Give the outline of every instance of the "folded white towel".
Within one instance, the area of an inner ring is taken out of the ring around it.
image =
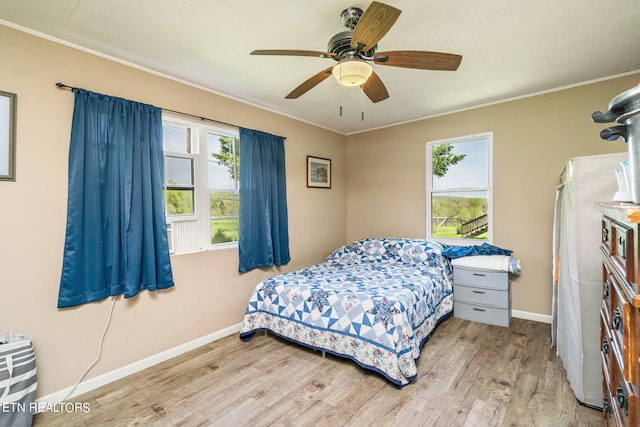
[[[518,275],[520,272],[521,267],[519,259],[511,256],[501,255],[474,255],[476,256],[471,256],[456,258],[451,260],[451,264],[454,266],[473,268],[488,270],[509,272]]]

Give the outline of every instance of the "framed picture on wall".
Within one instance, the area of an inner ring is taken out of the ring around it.
[[[331,188],[331,160],[312,156],[307,156],[307,187],[316,188]]]
[[[15,181],[15,154],[16,114],[16,94],[0,91],[0,180],[11,181]]]

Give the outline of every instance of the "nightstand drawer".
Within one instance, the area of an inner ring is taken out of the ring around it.
[[[510,323],[511,313],[510,308],[500,308],[471,304],[454,300],[454,316],[459,318],[500,326],[508,327]]]
[[[505,272],[489,270],[473,269],[455,266],[453,269],[454,273],[454,283],[458,284],[467,285],[488,289],[508,290],[509,286],[509,274]]]
[[[509,308],[509,292],[505,290],[488,289],[455,284],[454,285],[454,300],[480,305],[487,305],[499,308]]]

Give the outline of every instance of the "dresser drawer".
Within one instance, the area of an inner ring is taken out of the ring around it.
[[[611,295],[608,320],[609,322],[608,327],[610,328],[613,339],[617,341],[619,348],[624,349],[625,333],[625,327],[627,319],[628,307],[628,303],[619,285],[611,274],[609,280],[610,289],[609,291]]]
[[[609,427],[609,426],[613,427],[624,426],[622,419],[621,419],[619,411],[613,396],[608,392],[603,400],[603,426]]]
[[[610,225],[610,255],[620,269],[625,275],[624,279],[630,283],[637,283],[635,275],[634,246],[634,236],[633,229],[627,226],[611,220]]]
[[[499,308],[508,308],[510,304],[509,291],[507,290],[488,289],[462,285],[454,284],[454,299],[458,301],[479,305],[487,305]]]
[[[601,239],[602,247],[606,250],[606,254],[609,255],[611,254],[611,220],[606,217],[602,217],[601,223],[602,223],[601,229],[602,229],[601,235]]]
[[[640,312],[638,308],[633,306],[623,291],[620,284],[615,281],[611,281],[611,307],[610,318],[607,319],[612,341],[616,343],[622,362],[621,366],[626,380],[635,384],[640,384]]]
[[[613,284],[616,280],[613,274],[608,267],[607,263],[602,263],[602,287],[603,305],[607,319],[610,320],[612,312],[612,298],[613,293],[612,290]]]
[[[511,312],[510,308],[498,308],[494,307],[477,305],[459,301],[454,298],[454,316],[459,318],[495,325],[509,327],[511,316]]]
[[[608,320],[605,316],[603,310],[601,310],[601,340],[600,345],[603,364],[602,371],[603,369],[603,376],[607,383],[610,383],[611,371],[611,359],[613,352],[613,343],[612,339],[608,325]]]
[[[638,426],[638,397],[634,386],[625,379],[623,361],[617,346],[615,343],[612,347],[611,368],[611,381],[609,385],[612,399],[612,408],[615,415],[623,423],[620,425],[631,426]]]
[[[612,426],[620,425],[619,414],[616,414],[615,402],[612,397],[610,393],[611,387],[611,381],[609,377],[608,372],[603,364],[603,381],[602,385],[603,393],[602,412],[603,420],[603,425],[607,426],[611,425]]]
[[[454,266],[453,270],[454,274],[454,283],[457,284],[468,285],[488,289],[509,290],[509,273],[497,271],[465,268]]]

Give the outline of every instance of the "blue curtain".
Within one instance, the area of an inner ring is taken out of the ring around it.
[[[239,234],[239,272],[246,272],[256,268],[284,265],[290,261],[289,246],[287,205],[286,196],[284,138],[255,130],[240,128],[240,176],[239,187],[240,199]]]
[[[154,291],[174,286],[169,255],[163,196],[163,158],[161,110],[153,106],[95,93],[80,89],[74,89],[74,108],[70,142],[67,225],[58,302],[58,308],[70,307],[122,294],[127,298],[135,296],[142,290]]]

